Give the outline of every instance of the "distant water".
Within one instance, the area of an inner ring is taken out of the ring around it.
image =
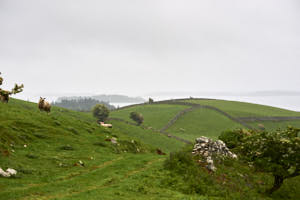
[[[121,103],[123,102],[119,103],[120,102],[116,103],[109,103],[112,105],[116,107],[116,108],[118,107],[122,108],[121,107],[137,104],[140,104],[140,102],[133,103],[135,102],[131,103]]]

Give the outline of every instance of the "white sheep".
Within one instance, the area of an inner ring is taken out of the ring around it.
[[[0,169],[0,175],[4,177],[8,177],[13,176],[17,174],[17,171],[13,169],[9,168],[5,171],[1,168]]]

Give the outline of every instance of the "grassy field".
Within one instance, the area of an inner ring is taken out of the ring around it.
[[[146,170],[156,164],[161,162],[164,157],[153,153],[156,147],[163,145],[164,150],[179,148],[179,143],[165,136],[158,137],[156,134],[153,138],[153,145],[145,145],[134,137],[129,137],[126,132],[122,132],[117,129],[109,130],[102,128],[95,123],[95,119],[89,114],[70,111],[65,109],[56,108],[48,115],[39,111],[36,104],[16,100],[12,100],[7,104],[0,104],[0,138],[1,144],[0,153],[0,157],[1,169],[12,168],[16,169],[18,173],[16,178],[4,178],[0,177],[0,199],[6,200],[15,199],[99,199],[99,194],[104,199],[115,199],[120,197],[125,191],[116,192],[113,187],[123,187],[128,178],[138,177],[140,173]],[[109,141],[105,141],[113,137],[117,138],[118,145],[114,145]],[[163,193],[168,193],[161,188],[156,188]],[[84,167],[80,165],[80,161],[84,163]],[[154,194],[156,198],[161,195]],[[164,138],[168,141],[164,144]],[[140,138],[147,142],[147,136],[146,139]],[[176,193],[178,192],[174,191],[169,193]],[[104,195],[102,191],[106,191]]]
[[[184,143],[183,143],[172,138],[167,137],[167,136],[155,131],[141,128],[142,127],[129,125],[125,123],[113,120],[112,122],[115,128],[116,129],[130,137],[138,140],[146,144],[160,149],[167,153],[178,150],[179,149],[184,146]]]
[[[185,179],[190,172],[177,174],[165,169],[166,158],[170,155],[156,155],[157,147],[167,153],[180,150],[185,144],[161,134],[152,129],[148,129],[112,120],[113,128],[107,129],[100,127],[90,113],[82,113],[54,107],[50,115],[39,111],[36,104],[13,99],[7,104],[0,103],[0,167],[4,169],[11,168],[18,170],[17,176],[9,178],[0,177],[0,200],[73,199],[95,200],[100,199],[192,199],[199,200],[216,199],[264,199],[268,200],[277,199],[299,199],[299,177],[286,181],[283,187],[272,196],[268,197],[261,192],[270,185],[272,180],[269,174],[263,174],[254,171],[246,165],[232,161],[229,166],[219,163],[217,166],[219,170],[216,174],[207,173],[206,169],[200,169],[199,179],[195,182]],[[231,129],[240,126],[221,114],[209,109],[196,109],[180,117],[168,130],[178,136],[192,140],[201,135],[206,135],[215,139],[223,129]],[[184,106],[161,104],[163,105],[146,105],[112,112],[112,116],[127,119],[130,111],[137,111],[142,113],[148,126],[160,128],[167,124],[176,114],[188,107]],[[190,189],[196,186],[202,188],[199,192]],[[112,138],[116,139],[117,145],[110,142]],[[225,175],[228,182],[220,182]],[[180,128],[184,128],[183,134]]]
[[[226,112],[235,117],[240,117],[261,116],[300,116],[300,112],[298,112],[282,109],[269,106],[260,105],[256,104],[240,102],[235,101],[217,100],[185,100],[185,102],[195,103],[197,104],[213,106],[218,108]]]
[[[175,135],[188,140],[192,141],[196,138],[202,136],[206,136],[215,139],[220,135],[222,131],[227,130],[238,128],[242,128],[243,126],[231,120],[225,116],[213,110],[207,109],[197,109],[187,113],[177,120],[175,124],[170,127],[167,131]]]
[[[175,105],[159,104],[152,104],[150,105],[141,105],[124,109],[118,110],[115,111],[111,113],[111,117],[115,117],[127,120],[133,122],[129,117],[130,113],[134,111],[142,114],[144,118],[144,123],[142,123],[146,126],[149,126],[154,128],[159,129],[161,128],[169,122],[177,113],[186,108],[188,108],[188,106]]]
[[[254,127],[258,129],[259,129],[259,126],[262,125],[264,126],[266,130],[269,130],[274,131],[278,129],[284,129],[288,126],[292,126],[298,128],[300,128],[300,120],[297,120],[293,121],[279,121],[281,122],[273,121],[269,121],[255,122],[247,123]]]

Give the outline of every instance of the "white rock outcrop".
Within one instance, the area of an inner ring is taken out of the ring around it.
[[[215,171],[216,169],[215,165],[214,167],[214,162],[213,158],[222,157],[228,157],[236,159],[237,157],[237,155],[233,153],[229,150],[224,142],[220,140],[214,141],[206,137],[202,136],[196,139],[196,143],[194,146],[194,148],[192,153],[195,155],[200,155],[204,157],[205,158],[204,162],[206,163],[206,167],[211,171]]]

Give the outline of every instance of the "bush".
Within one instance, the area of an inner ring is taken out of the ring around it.
[[[142,124],[144,120],[143,116],[142,115],[142,114],[135,112],[131,112],[130,114],[130,118],[136,122],[137,122],[138,125]]]
[[[102,104],[98,104],[93,108],[92,113],[93,111],[93,116],[98,119],[96,120],[99,122],[104,122],[108,117],[110,112],[108,108],[104,105]]]
[[[285,130],[280,130],[272,132],[254,132],[250,135],[243,138],[238,148],[240,152],[248,162],[252,164],[259,170],[263,172],[271,173],[274,178],[274,182],[273,187],[266,191],[271,194],[280,188],[284,180],[290,178],[300,175],[300,139],[298,136],[300,129],[290,127]]]
[[[171,153],[169,159],[166,160],[164,164],[164,168],[170,171],[170,175],[164,180],[164,184],[174,187],[182,192],[186,194],[194,194],[194,193],[202,195],[206,193],[208,185],[205,176],[210,176],[202,170],[203,169],[198,166],[195,160],[194,160],[190,151],[183,150],[183,151]]]
[[[239,145],[244,137],[247,135],[251,134],[250,132],[243,129],[237,129],[239,130],[235,130],[231,131],[229,130],[221,133],[221,134],[218,138],[224,142],[225,143],[227,147],[231,149],[236,147],[239,146]]]

